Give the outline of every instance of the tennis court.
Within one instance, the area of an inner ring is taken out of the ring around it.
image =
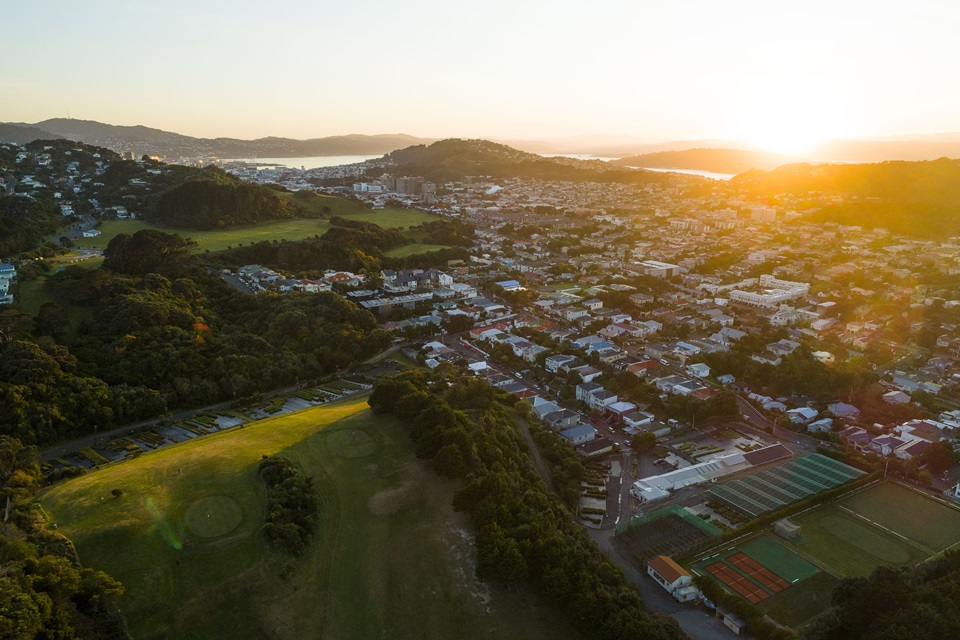
[[[791,586],[785,580],[751,558],[741,552],[727,558],[726,562],[732,565],[753,580],[760,583],[764,588],[773,593],[777,593]]]
[[[749,602],[755,604],[769,597],[771,594],[729,565],[725,562],[721,560],[714,563],[706,568],[707,571],[723,584],[731,589]]]

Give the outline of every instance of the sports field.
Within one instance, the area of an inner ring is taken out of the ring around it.
[[[888,482],[876,485],[843,500],[838,505],[853,511],[876,524],[893,531],[927,547],[935,553],[960,543],[960,510],[935,500],[909,488]]]
[[[473,580],[472,549],[465,520],[450,507],[455,484],[435,478],[414,456],[407,436],[392,419],[373,416],[361,398],[255,422],[246,427],[165,448],[57,485],[41,497],[41,504],[60,531],[73,539],[84,565],[107,571],[127,587],[120,604],[135,638],[452,638],[578,637],[551,611],[525,595],[491,591]],[[322,502],[321,527],[305,556],[294,560],[266,549],[261,533],[265,495],[256,467],[262,455],[288,456],[313,478]],[[120,499],[110,496],[114,487],[124,491]]]
[[[708,575],[784,624],[795,627],[801,625],[829,606],[832,591],[842,578],[867,576],[879,566],[912,566],[960,542],[960,510],[905,487],[889,482],[879,482],[831,503],[820,506],[790,520],[800,526],[799,538],[789,541],[767,532],[694,562],[693,568]],[[776,583],[776,576],[791,584],[786,589]]]

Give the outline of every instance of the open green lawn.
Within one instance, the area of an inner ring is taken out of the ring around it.
[[[420,254],[450,248],[445,245],[427,244],[415,243],[391,248],[383,254],[388,257],[397,258]]]
[[[918,492],[891,482],[884,482],[843,500],[839,504],[861,515],[879,525],[917,542],[937,553],[960,542],[960,509],[937,501]]]
[[[795,545],[799,552],[841,577],[860,577],[869,575],[878,566],[912,566],[927,558],[930,554],[914,545],[876,527],[852,514],[845,511],[837,504],[829,504],[811,511],[793,521],[801,526],[800,538]]]
[[[131,234],[144,229],[152,229],[180,235],[194,240],[198,243],[197,252],[216,251],[266,240],[300,240],[325,233],[330,227],[328,221],[317,219],[295,219],[261,223],[257,225],[205,231],[164,228],[138,220],[119,220],[103,222],[100,227],[102,234],[94,238],[83,238],[75,241],[76,246],[83,248],[93,248],[104,249],[112,238],[121,233]]]
[[[406,228],[439,219],[436,216],[416,210],[396,207],[386,207],[381,210],[373,210],[364,206],[357,202],[344,198],[303,191],[291,193],[277,192],[278,196],[295,204],[315,213],[333,216],[338,216],[352,220],[360,220],[372,222],[384,228]],[[328,207],[330,211],[325,211],[323,207]]]
[[[392,419],[373,416],[360,398],[259,421],[248,426],[166,448],[58,485],[43,495],[40,502],[60,531],[73,539],[83,564],[107,571],[127,587],[121,604],[134,638],[456,638],[577,637],[550,609],[543,609],[522,594],[492,592],[492,600],[483,604],[485,587],[472,580],[471,543],[461,535],[467,524],[449,507],[455,484],[435,478],[413,455],[408,438]],[[305,556],[293,562],[266,549],[260,531],[266,497],[256,469],[261,455],[279,454],[296,462],[313,478],[322,502],[321,530]],[[109,495],[114,487],[125,492],[118,500]]]

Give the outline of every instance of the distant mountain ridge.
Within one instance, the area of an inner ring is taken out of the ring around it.
[[[64,138],[107,148],[118,152],[133,151],[136,156],[153,155],[165,158],[186,157],[275,157],[279,158],[344,155],[379,155],[413,145],[433,142],[433,140],[402,134],[388,134],[370,135],[352,134],[302,140],[278,137],[267,137],[254,140],[227,138],[197,138],[140,125],[126,126],[105,124],[96,121],[56,118],[32,124],[24,123],[0,123],[0,141],[22,144],[39,139],[57,139]]]

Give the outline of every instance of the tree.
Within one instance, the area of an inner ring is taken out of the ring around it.
[[[193,240],[176,235],[150,229],[145,229],[136,232],[131,236],[127,234],[120,234],[111,239],[104,253],[103,267],[116,272],[134,275],[144,275],[148,273],[158,273],[166,275],[181,275],[187,273],[197,262],[192,252],[197,246]]]
[[[931,444],[919,457],[919,461],[934,475],[938,475],[947,469],[955,463],[957,458],[955,450],[950,442],[944,440],[940,440]]]
[[[115,499],[119,499],[123,494],[122,490],[118,488],[115,488],[111,490],[111,494]]]
[[[656,444],[656,435],[653,433],[648,431],[646,432],[638,433],[631,438],[630,445],[634,452],[639,453],[652,450]]]

